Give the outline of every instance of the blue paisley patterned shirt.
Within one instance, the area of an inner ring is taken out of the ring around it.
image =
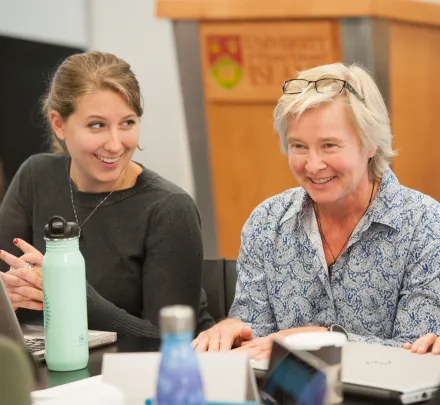
[[[302,188],[290,189],[265,201],[255,209],[243,228],[240,252],[237,264],[238,276],[235,299],[228,317],[241,319],[252,327],[255,337],[290,328],[309,325],[327,326],[333,323],[341,324],[347,331],[351,341],[399,346],[406,342],[411,342],[429,332],[440,334],[440,204],[433,199],[417,191],[401,186],[391,170],[387,168],[374,200],[352,234],[346,249],[334,265],[331,280],[329,280],[324,252],[311,199]]]

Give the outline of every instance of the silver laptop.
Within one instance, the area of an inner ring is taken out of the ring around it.
[[[429,353],[424,355],[415,354],[402,348],[356,343],[348,343],[343,350],[343,373],[342,378],[344,385],[344,392],[379,397],[394,397],[404,404],[409,404],[426,400],[432,398],[436,392],[440,383],[440,356]]]
[[[0,279],[0,334],[11,338],[20,344],[25,344],[35,360],[43,361],[45,356],[44,341],[44,331],[42,326],[23,325],[23,331],[20,326],[17,318],[9,300],[1,278]],[[88,340],[89,348],[98,347],[112,343],[117,340],[117,335],[115,332],[93,331],[89,331],[88,336]]]
[[[379,345],[356,343],[349,343],[343,348],[342,361],[342,379],[345,393],[360,396],[366,396],[374,398],[383,398],[396,399],[404,405],[427,400],[433,397],[437,390],[440,383],[440,355],[434,355],[430,353],[423,355],[414,354],[404,349]],[[265,360],[255,361],[254,359],[251,363],[258,377],[263,378],[268,371],[269,361]]]

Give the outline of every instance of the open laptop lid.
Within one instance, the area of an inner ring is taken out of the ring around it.
[[[0,276],[0,334],[6,336],[10,338],[16,342],[24,346],[24,340],[20,326],[14,310],[8,298],[5,287]]]
[[[22,332],[17,318],[14,310],[8,298],[5,287],[0,276],[0,334],[9,338],[14,341],[25,350],[26,353],[29,357],[30,364],[32,364],[35,381],[39,381],[38,371],[34,359],[27,350]]]
[[[414,354],[407,350],[400,348],[369,344],[349,343],[343,349],[343,360],[342,379],[344,386],[352,391],[356,391],[356,386],[365,387],[398,393],[408,397],[415,393],[420,393],[422,397],[427,399],[437,388],[440,382],[440,357],[430,353],[423,355]]]
[[[384,346],[358,343],[347,343],[344,347],[342,353],[342,379],[345,393],[378,398],[394,398],[403,403],[411,403],[431,398],[438,388],[440,381],[440,356],[436,356],[429,353],[425,355],[418,355],[404,349]],[[252,360],[251,364],[257,376],[263,379],[267,374],[269,360]]]

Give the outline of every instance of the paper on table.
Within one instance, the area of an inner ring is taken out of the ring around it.
[[[89,378],[51,388],[43,390],[35,391],[31,393],[32,405],[94,405],[125,405],[125,401],[124,396],[120,389],[102,381],[101,375]]]

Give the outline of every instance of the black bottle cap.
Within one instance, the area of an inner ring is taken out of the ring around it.
[[[45,238],[53,240],[70,239],[79,237],[80,231],[78,224],[75,222],[67,222],[63,217],[59,216],[53,216],[45,227],[44,230],[44,234]]]

